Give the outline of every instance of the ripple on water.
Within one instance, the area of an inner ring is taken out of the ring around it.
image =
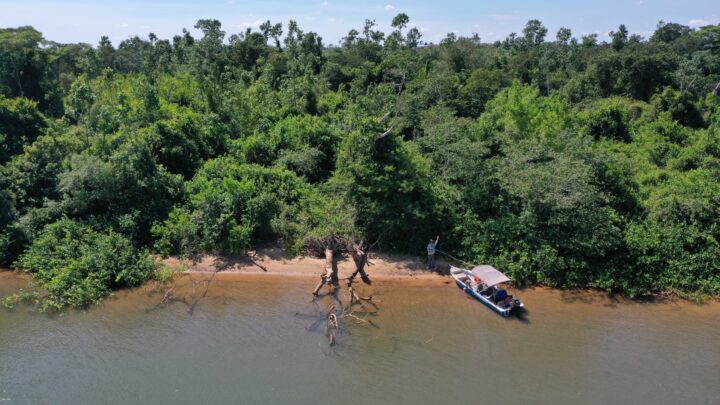
[[[118,293],[99,307],[52,317],[32,313],[20,307],[11,312],[0,310],[0,398],[34,402],[83,402],[87,403],[178,402],[321,403],[343,401],[349,403],[420,403],[497,401],[544,403],[595,402],[707,403],[720,396],[720,352],[717,322],[720,317],[720,305],[679,303],[647,304],[611,300],[601,294],[531,289],[518,292],[530,308],[525,322],[500,318],[452,286],[437,280],[377,281],[362,294],[372,294],[380,309],[372,321],[378,327],[350,326],[339,334],[337,347],[328,347],[322,328],[311,330],[330,297],[314,305],[308,298],[315,279],[251,276],[214,279],[206,295],[190,313],[187,305],[177,302],[152,311],[163,296],[146,287]],[[0,273],[0,295],[27,282],[12,273]],[[191,282],[181,279],[177,291],[192,291]]]

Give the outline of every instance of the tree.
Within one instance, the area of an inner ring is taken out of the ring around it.
[[[556,40],[559,44],[566,45],[567,45],[572,37],[572,33],[570,29],[569,28],[561,27],[558,31],[556,35]]]
[[[654,42],[658,42],[671,43],[682,37],[689,35],[693,31],[690,27],[675,23],[667,23],[661,20],[658,23],[655,31],[651,37],[650,40]]]
[[[45,91],[43,87],[46,83],[46,59],[45,54],[41,52],[39,47],[44,40],[41,33],[29,26],[0,29],[0,93],[11,97],[25,97],[40,102],[44,102]]]
[[[195,48],[195,59],[193,63],[195,69],[201,76],[210,74],[217,77],[224,69],[226,62],[226,58],[225,49],[223,45],[223,40],[225,36],[225,32],[221,30],[221,24],[218,20],[202,19],[196,23],[195,28],[200,29],[203,33],[203,38],[200,40]]]
[[[46,126],[45,117],[40,113],[36,102],[22,98],[8,99],[0,94],[0,165],[4,164],[14,155],[21,153],[24,146],[31,144],[42,132]]]
[[[608,34],[611,38],[611,45],[614,50],[618,51],[625,47],[628,42],[628,31],[624,24],[622,24],[618,27],[618,31],[612,31]]]
[[[720,288],[717,272],[720,209],[717,202],[720,159],[720,27],[713,25],[696,29],[662,21],[648,41],[621,25],[608,43],[598,43],[597,33],[574,39],[570,29],[561,27],[551,42],[541,21],[530,19],[521,33],[493,43],[449,33],[440,43],[420,47],[421,34],[404,12],[384,21],[367,20],[335,46],[293,20],[284,25],[268,21],[227,36],[219,20],[201,19],[195,26],[202,35],[196,39],[185,29],[167,40],[153,33],[127,38],[115,46],[104,36],[97,45],[52,43],[31,27],[0,29],[0,264],[9,265],[25,253],[39,275],[44,271],[79,303],[95,300],[119,285],[107,284],[111,249],[132,249],[142,262],[147,248],[152,254],[243,254],[261,243],[279,244],[296,253],[322,254],[328,244],[362,262],[359,241],[374,243],[379,250],[416,254],[427,238],[442,233],[451,255],[467,261],[491,263],[508,271],[516,282],[599,288],[635,296],[665,292],[681,294],[717,294]],[[80,253],[65,260],[61,249]],[[63,262],[49,263],[43,257],[63,257]],[[61,294],[56,302],[71,302]],[[149,276],[141,271],[137,283]]]
[[[400,29],[401,30],[406,27],[410,20],[406,13],[400,13],[393,18],[391,25],[394,28]]]
[[[166,217],[180,191],[179,179],[169,173],[155,162],[150,147],[142,141],[130,140],[123,144],[110,156],[103,158],[86,153],[73,156],[68,161],[68,169],[59,176],[58,188],[62,196],[62,204],[65,214],[72,218],[87,220],[94,219],[112,227],[116,230],[135,240],[147,243],[150,238],[149,230],[154,222]]]
[[[651,102],[659,111],[663,111],[669,113],[672,119],[684,125],[694,128],[701,128],[705,126],[705,122],[700,112],[695,103],[682,93],[666,86],[662,93],[656,93],[652,98]]]
[[[547,33],[547,28],[543,26],[540,20],[529,20],[523,30],[524,38],[527,45],[532,46],[538,46],[543,43],[544,40]]]
[[[582,46],[586,48],[589,48],[597,46],[597,34],[593,33],[593,34],[586,35],[581,37],[582,42]]]
[[[216,252],[227,254],[242,254],[256,242],[285,238],[287,244],[292,244],[296,227],[300,227],[297,209],[304,197],[305,186],[299,178],[286,170],[275,168],[264,168],[256,165],[238,164],[230,158],[222,157],[207,162],[187,187],[189,196],[187,205],[176,208],[162,224],[154,227],[153,232],[158,239],[156,246],[163,254]]]
[[[623,141],[627,142],[631,141],[629,117],[627,110],[617,105],[612,105],[596,111],[591,112],[587,118],[586,129],[587,133],[596,139],[607,139]]]
[[[441,220],[449,214],[450,206],[444,204],[436,182],[430,172],[429,162],[420,155],[415,146],[390,135],[379,137],[380,131],[376,125],[368,124],[363,131],[357,130],[350,134],[342,143],[338,154],[337,169],[332,180],[333,188],[345,202],[353,207],[357,214],[357,224],[369,241],[381,238],[384,245],[394,248],[411,249],[415,246],[421,246],[427,234],[436,234],[449,225]],[[421,224],[424,232],[418,233],[415,226]]]

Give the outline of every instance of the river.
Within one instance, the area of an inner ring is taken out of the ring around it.
[[[529,310],[524,320],[502,319],[443,280],[377,280],[372,287],[363,287],[362,294],[372,294],[378,309],[370,324],[354,324],[351,318],[342,319],[334,347],[330,347],[319,319],[331,296],[312,304],[309,293],[316,279],[241,275],[216,276],[192,310],[182,301],[158,306],[164,295],[148,287],[118,293],[101,305],[86,311],[70,311],[61,316],[41,315],[21,306],[9,311],[0,308],[0,403],[102,404],[111,403],[381,404],[490,403],[598,403],[710,404],[720,402],[720,303],[698,305],[685,302],[645,303],[611,299],[599,293],[528,289],[519,292]],[[194,289],[187,276],[178,281],[177,293],[198,298],[205,289],[204,276],[196,276]],[[27,281],[14,273],[0,272],[0,295],[10,294]]]

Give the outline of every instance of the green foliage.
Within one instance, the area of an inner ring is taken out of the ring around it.
[[[23,147],[31,143],[39,136],[46,125],[44,117],[37,108],[37,103],[23,98],[7,99],[0,92],[0,165],[4,164],[13,156],[22,152]]]
[[[337,131],[317,117],[304,115],[288,117],[280,121],[271,128],[268,133],[256,133],[244,139],[238,140],[234,146],[234,154],[244,162],[270,166],[274,164],[291,170],[312,182],[317,182],[327,179],[334,169],[335,164],[334,159],[340,137]]]
[[[342,197],[356,209],[357,225],[372,239],[381,237],[390,248],[409,250],[421,246],[425,239],[449,227],[446,216],[450,215],[451,205],[443,186],[431,170],[428,160],[421,155],[415,145],[388,136],[378,139],[371,129],[378,129],[370,124],[367,131],[354,131],[344,140],[338,154],[338,166],[332,181],[336,186]],[[422,223],[422,229],[415,228]]]
[[[516,81],[512,86],[498,94],[488,105],[486,112],[482,114],[478,122],[478,131],[483,139],[507,139],[518,140],[534,137],[542,139],[554,137],[574,126],[576,119],[568,104],[558,97],[541,97],[537,88],[520,84]]]
[[[67,168],[58,178],[58,189],[62,196],[61,201],[63,211],[71,217],[97,221],[113,227],[135,240],[147,242],[149,238],[148,232],[152,224],[166,216],[180,192],[180,180],[167,172],[165,168],[156,164],[150,149],[146,144],[132,139],[119,146],[113,154],[105,158],[85,153],[72,156],[67,160]]]
[[[188,203],[170,213],[169,219],[154,227],[153,231],[158,239],[156,245],[163,254],[211,252],[234,254],[244,253],[254,243],[284,238],[290,245],[294,242],[296,213],[302,201],[306,186],[300,179],[287,170],[239,163],[230,158],[224,157],[207,162],[194,178],[187,185]]]
[[[666,88],[663,92],[654,95],[651,101],[658,111],[664,112],[668,113],[671,119],[676,121],[685,126],[696,128],[701,128],[706,125],[700,111],[692,100],[681,93],[670,88]]]
[[[52,92],[49,81],[48,55],[41,50],[40,46],[44,41],[41,33],[29,26],[0,29],[0,94],[12,98],[19,97],[28,98],[41,103],[44,107],[51,108]]]
[[[566,138],[555,142],[524,141],[504,148],[503,156],[495,159],[492,176],[500,192],[491,216],[481,222],[476,222],[477,230],[471,230],[469,245],[480,239],[474,253],[484,258],[498,257],[511,270],[511,274],[520,282],[539,282],[552,285],[565,286],[587,285],[591,281],[599,265],[621,248],[622,234],[622,219],[612,205],[613,196],[608,194],[599,177],[600,171],[587,146],[581,142]]]
[[[716,296],[720,291],[720,267],[717,260],[720,250],[717,239],[696,226],[663,225],[648,221],[628,226],[624,235],[630,260],[620,277],[610,273],[601,284],[605,287],[626,292],[631,296],[641,296],[653,293],[669,291],[684,295],[695,292]]]
[[[171,119],[158,121],[147,130],[147,141],[150,145],[158,162],[171,173],[181,175],[186,179],[190,179],[204,162],[225,152],[227,143],[227,136],[217,117],[211,114],[199,115],[189,111],[179,113]]]
[[[28,249],[14,265],[33,274],[39,291],[32,297],[43,311],[60,310],[66,307],[84,307],[98,302],[116,288],[136,286],[151,276],[156,266],[146,253],[138,250],[126,238],[115,232],[100,233],[83,224],[69,220],[63,219],[46,227]]]
[[[620,106],[610,106],[591,112],[587,118],[586,123],[586,130],[588,134],[597,140],[602,139],[606,139],[622,141],[626,142],[631,140],[629,120],[629,115],[627,111]]]
[[[576,39],[568,28],[559,29],[553,41],[540,20],[529,20],[522,32],[492,44],[450,33],[439,45],[422,45],[420,32],[405,14],[396,15],[387,34],[372,20],[345,35],[339,47],[325,47],[321,37],[292,21],[286,26],[266,20],[258,29],[227,35],[218,19],[198,20],[199,38],[185,30],[171,39],[131,37],[114,46],[106,36],[97,45],[52,43],[31,27],[0,29],[0,266],[15,262],[34,273],[40,289],[53,292],[44,302],[47,308],[91,304],[112,289],[141,282],[150,275],[142,248],[153,246],[153,253],[190,255],[200,253],[241,254],[261,243],[279,243],[299,253],[308,243],[333,237],[371,241],[379,249],[422,254],[427,239],[442,233],[443,249],[469,262],[488,262],[510,272],[515,282],[600,288],[636,296],[665,292],[718,295],[720,188],[720,25],[694,29],[680,24],[660,22],[648,41],[620,25],[607,44],[593,34]]]

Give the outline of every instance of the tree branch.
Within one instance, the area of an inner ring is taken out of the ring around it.
[[[394,126],[390,126],[390,128],[388,129],[383,133],[376,136],[374,140],[377,141],[386,137],[392,133],[393,127]]]

